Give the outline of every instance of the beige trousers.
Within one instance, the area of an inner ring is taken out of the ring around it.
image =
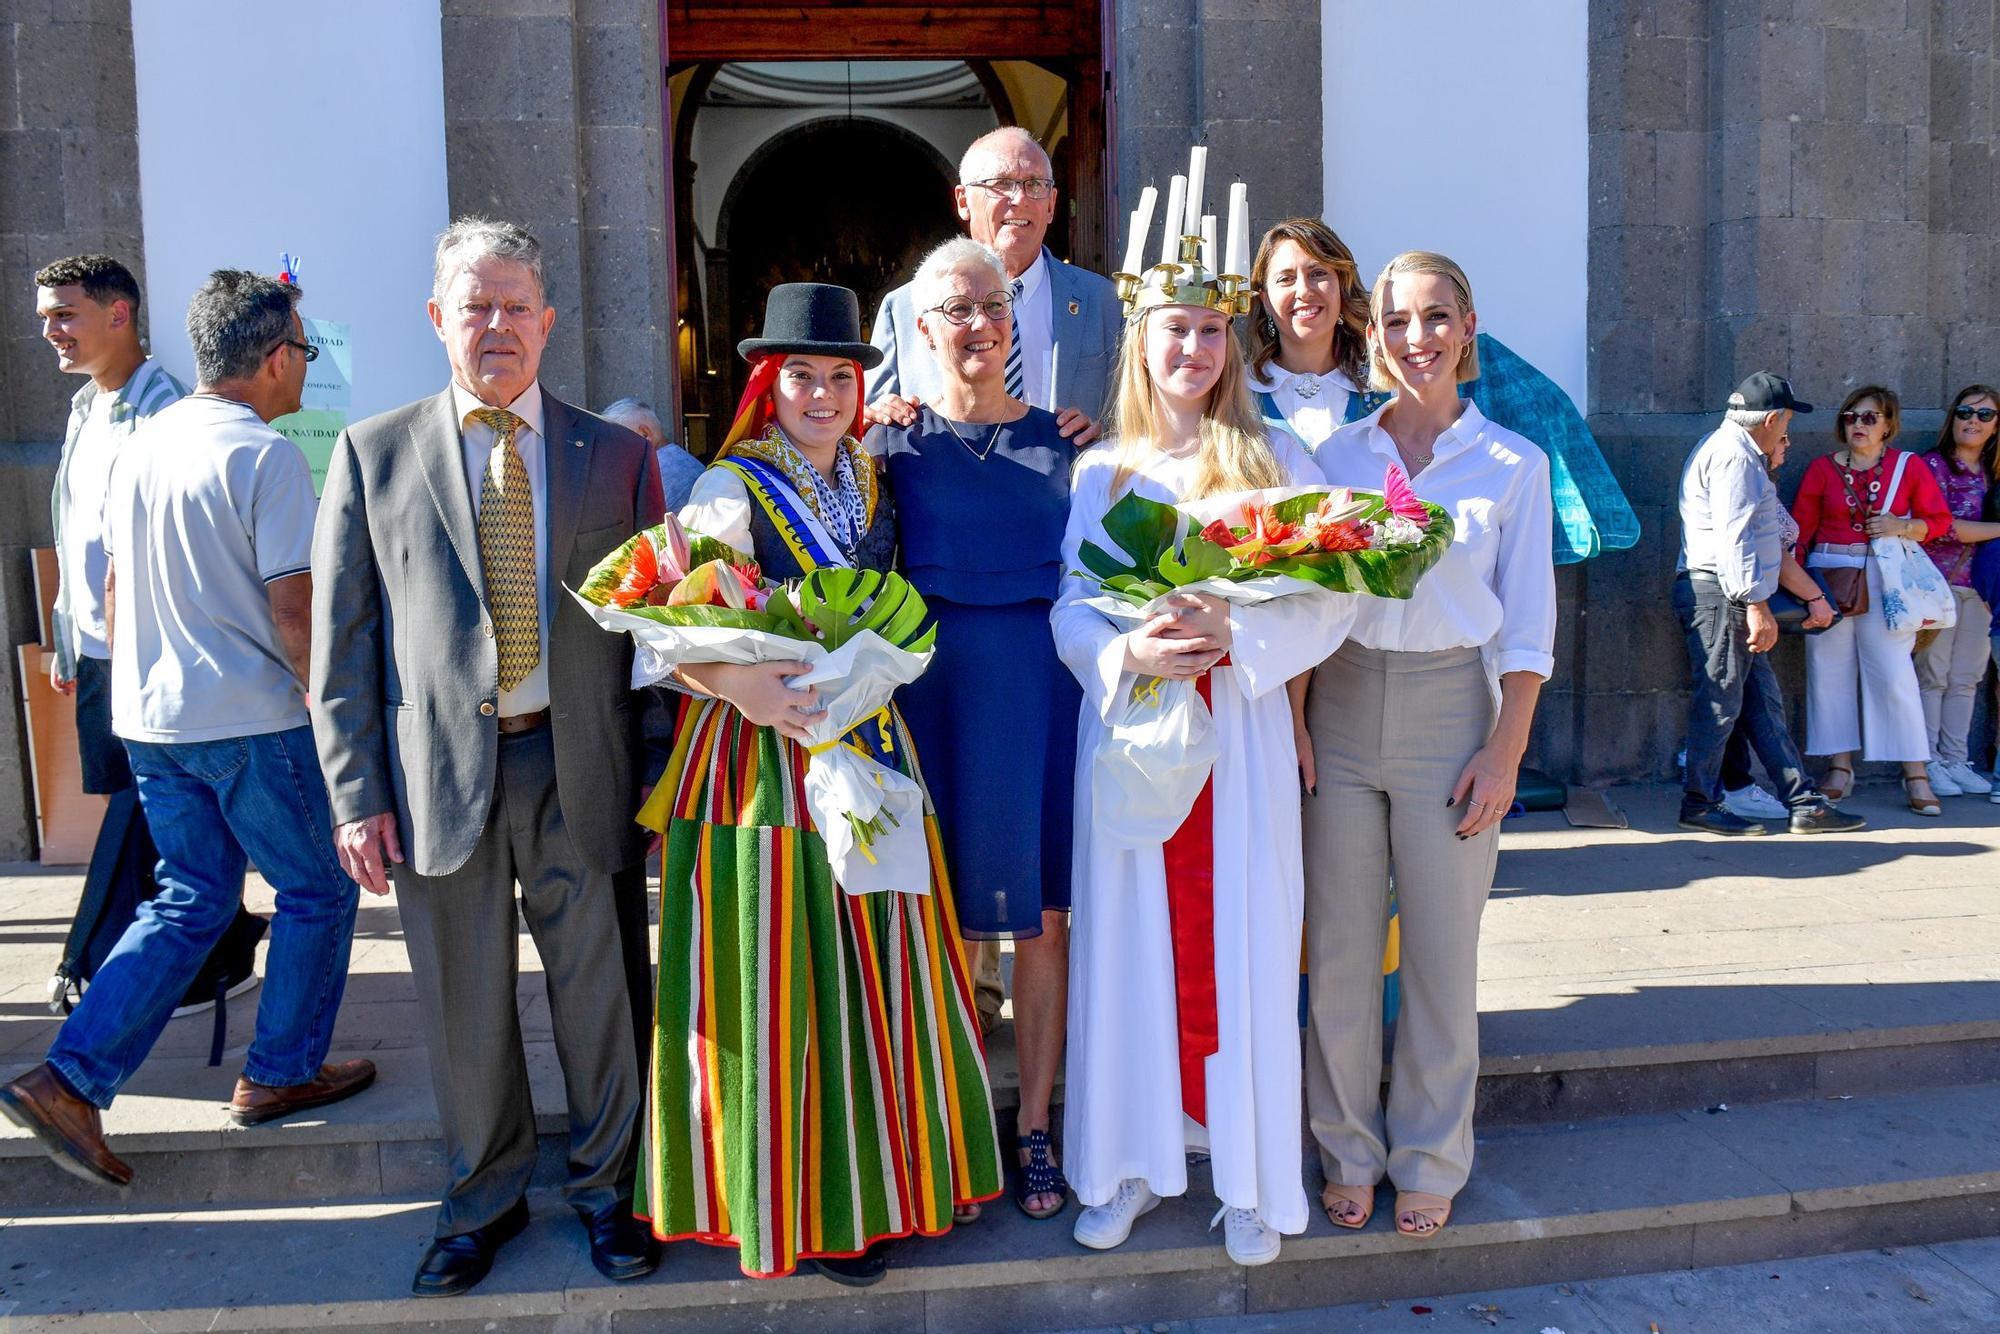
[[[1000,1021],[1005,1000],[1005,992],[1002,968],[1003,943],[999,938],[964,941],[968,963],[974,976],[975,998],[982,1034],[990,1036]]]
[[[1990,609],[1970,587],[1953,586],[1958,609],[1956,626],[1942,629],[1930,644],[1915,655],[1925,727],[1933,746],[1931,758],[1942,763],[1963,763],[1968,761],[1968,735],[1973,719],[1977,691],[1985,673],[1989,651]]]
[[[1317,795],[1305,797],[1306,931],[1310,1002],[1306,1065],[1309,1120],[1328,1182],[1365,1186],[1389,1177],[1398,1189],[1454,1196],[1469,1177],[1473,1154],[1472,1121],[1479,1065],[1476,985],[1480,920],[1496,866],[1498,826],[1464,842],[1454,834],[1464,810],[1445,805],[1464,766],[1490,735],[1496,716],[1486,672],[1477,649],[1395,654],[1346,645],[1316,670],[1306,710],[1317,766]],[[1401,939],[1401,1005],[1387,1105],[1382,1104],[1383,958],[1391,871],[1398,893]]]

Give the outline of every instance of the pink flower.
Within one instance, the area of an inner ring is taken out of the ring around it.
[[[1430,520],[1429,511],[1415,493],[1402,469],[1392,462],[1387,469],[1384,485],[1384,496],[1387,507],[1392,514],[1416,524],[1421,528],[1427,526]]]

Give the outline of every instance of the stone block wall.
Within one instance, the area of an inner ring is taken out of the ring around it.
[[[1126,221],[1143,185],[1154,184],[1164,200],[1170,176],[1185,171],[1189,146],[1200,141],[1211,149],[1207,194],[1211,211],[1224,218],[1228,183],[1237,177],[1247,183],[1254,234],[1289,216],[1319,214],[1323,200],[1322,156],[1318,136],[1300,129],[1318,126],[1321,92],[1319,0],[1110,0],[1115,28],[1115,61],[1110,88],[1116,139],[1113,165],[1117,201],[1112,258],[1122,254]]]
[[[1896,387],[1906,406],[1904,445],[1928,448],[1950,394],[1963,383],[2000,377],[2000,332],[1990,298],[2000,232],[1995,206],[1995,6],[1991,0],[1592,0],[1590,19],[1590,389],[1592,422],[1647,534],[1636,550],[1602,557],[1564,576],[1574,658],[1560,664],[1549,696],[1574,722],[1544,721],[1537,744],[1550,768],[1582,778],[1669,776],[1680,743],[1687,671],[1666,599],[1679,540],[1676,494],[1680,464],[1741,377],[1760,367],[1784,372],[1821,411],[1798,422],[1780,490],[1789,497],[1807,458],[1831,448],[1832,410],[1853,386],[1876,381]],[[1797,701],[1802,679],[1796,642],[1781,646],[1778,664]]]
[[[454,214],[482,213],[518,222],[537,234],[545,246],[550,296],[559,316],[543,365],[543,382],[560,397],[591,409],[631,393],[668,411],[672,398],[670,350],[674,321],[665,299],[669,277],[662,156],[662,95],[658,5],[617,0],[444,0],[442,21],[450,207]]]
[[[0,659],[0,863],[34,856],[34,823],[16,646],[37,641],[36,607],[28,551],[51,542],[48,499],[70,399],[81,381],[60,374],[34,314],[33,272],[56,257],[94,251],[118,256],[144,282],[137,141],[137,117],[129,0],[0,0]],[[142,329],[154,311],[142,302]]]

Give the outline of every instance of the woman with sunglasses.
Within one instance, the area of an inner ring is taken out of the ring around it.
[[[1927,545],[1925,549],[1953,589],[1959,607],[1956,625],[1942,628],[1915,654],[1925,722],[1933,747],[1928,774],[1938,796],[1990,794],[1994,785],[1970,766],[1968,744],[1975,697],[1986,668],[1992,611],[1974,586],[1973,561],[1982,544],[2000,536],[2000,524],[1983,522],[2000,458],[2000,391],[1976,383],[1957,392],[1933,449],[1922,456],[1944,496],[1954,520],[1951,531]]]
[[[1257,298],[1249,322],[1247,383],[1266,423],[1295,435],[1309,452],[1317,450],[1340,426],[1365,415],[1364,379],[1369,298],[1351,251],[1331,228],[1317,218],[1292,218],[1274,225],[1260,240],[1249,277]]]
[[[1852,790],[1856,750],[1869,760],[1900,762],[1907,805],[1918,815],[1939,816],[1942,812],[1925,767],[1932,755],[1909,637],[1890,632],[1883,614],[1880,576],[1868,544],[1873,537],[1900,536],[1927,543],[1950,532],[1954,518],[1930,470],[1890,444],[1900,428],[1900,405],[1896,394],[1883,386],[1863,386],[1848,395],[1837,415],[1837,450],[1809,463],[1793,506],[1806,567],[1828,571],[1839,600],[1851,606],[1854,598],[1841,595],[1845,584],[1866,590],[1866,605],[1808,640],[1807,753],[1831,757],[1821,791],[1838,802]]]
[[[1071,869],[1072,797],[1080,687],[1056,655],[1047,622],[1059,589],[1074,443],[1061,437],[1057,415],[1009,395],[1005,384],[1011,326],[1008,280],[998,254],[974,240],[955,237],[927,255],[911,284],[916,323],[937,370],[937,389],[908,425],[878,424],[864,443],[884,461],[901,522],[901,566],[939,621],[936,655],[928,672],[897,695],[920,750],[962,932],[968,940],[1014,939],[1013,1015],[1020,1076],[1014,1201],[1030,1218],[1047,1219],[1063,1210],[1067,1188],[1049,1135],[1051,1099],[1064,1048]]]

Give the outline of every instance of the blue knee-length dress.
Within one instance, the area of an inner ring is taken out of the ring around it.
[[[1016,421],[999,425],[950,423],[927,407],[911,427],[876,427],[867,440],[869,450],[884,459],[899,518],[902,570],[926,599],[938,622],[937,656],[925,675],[896,694],[919,754],[934,805],[963,935],[972,938],[1039,935],[1043,910],[1070,907],[1072,800],[1080,687],[1056,656],[1048,618],[1062,577],[1061,544],[1067,519],[1074,446],[1059,435],[1054,414],[1034,407]]]

